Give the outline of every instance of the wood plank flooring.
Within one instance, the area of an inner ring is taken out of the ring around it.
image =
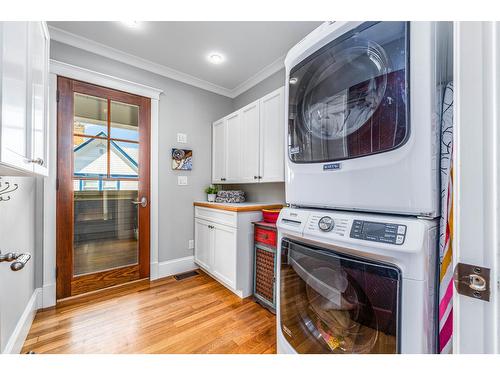
[[[151,282],[143,281],[58,303],[56,307],[38,312],[21,352],[33,351],[37,353],[217,353],[276,353],[276,345],[275,316],[250,299],[241,299],[204,273],[199,270],[200,275],[179,281],[171,277]]]

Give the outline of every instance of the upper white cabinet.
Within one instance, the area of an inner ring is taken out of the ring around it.
[[[284,136],[285,122],[284,117],[285,113],[284,102],[284,90],[280,89],[267,95],[260,100],[260,171],[261,181],[266,182],[275,182],[284,181]],[[275,125],[280,123],[280,127]]]
[[[47,137],[48,117],[48,90],[49,36],[47,27],[44,22],[0,22],[0,78],[1,82],[0,153],[0,175],[31,173],[43,175],[48,175],[47,163],[48,157]]]
[[[226,175],[226,165],[225,161],[226,149],[226,129],[225,120],[223,119],[213,123],[212,134],[213,132],[212,147],[212,180],[215,182],[223,182]]]
[[[284,132],[285,128],[284,87],[274,91],[260,99],[225,117],[213,123],[213,138],[212,183],[256,183],[284,181]]]

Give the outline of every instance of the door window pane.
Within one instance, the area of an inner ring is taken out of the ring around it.
[[[107,176],[107,168],[108,158],[107,153],[108,141],[105,139],[90,138],[77,136],[74,136],[74,145],[73,149],[74,165],[74,176],[83,177]]]
[[[139,144],[137,143],[116,141],[112,140],[110,143],[111,146],[110,151],[110,171],[111,177],[118,178],[138,178],[139,152]]]
[[[328,250],[320,249],[292,241],[284,240],[282,249],[280,314],[282,330],[286,338],[298,353],[308,353],[361,354],[368,353],[389,354],[398,352],[399,325],[400,271],[396,267],[353,258]]]
[[[108,113],[107,104],[107,100],[102,98],[76,93],[74,95],[74,132],[75,134],[107,137],[107,119]]]
[[[403,144],[409,133],[409,121],[407,117],[408,93],[407,89],[408,33],[408,22],[381,22],[374,24],[365,23],[345,38],[340,38],[331,42],[291,71],[289,89],[289,156],[292,161],[298,163],[328,162],[364,156],[394,149]]]
[[[79,275],[97,272],[130,265],[138,264],[138,206],[131,202],[138,200],[138,192],[128,183],[133,181],[125,181],[127,190],[122,190],[122,181],[83,180],[73,185],[80,188],[74,191],[74,254],[73,271],[74,275]]]
[[[138,122],[139,124],[139,107],[134,105],[111,101],[111,138],[114,138],[126,140],[139,141]]]

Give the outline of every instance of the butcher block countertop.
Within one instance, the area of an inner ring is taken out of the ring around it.
[[[233,203],[221,203],[202,201],[195,201],[193,206],[203,207],[222,210],[229,211],[238,212],[255,211],[259,211],[263,209],[276,209],[283,208],[285,204],[279,203],[271,203],[255,202]]]

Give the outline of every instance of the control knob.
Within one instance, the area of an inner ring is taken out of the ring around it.
[[[319,220],[318,225],[319,229],[325,232],[331,231],[334,227],[335,226],[334,221],[332,218],[328,216],[324,216]]]

